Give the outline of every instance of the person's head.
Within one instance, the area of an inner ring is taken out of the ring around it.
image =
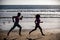
[[[40,17],[40,15],[38,14],[36,14],[36,19],[39,19]]]
[[[17,16],[19,17],[21,14],[22,13],[18,13]]]

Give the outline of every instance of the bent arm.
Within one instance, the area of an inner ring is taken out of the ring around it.
[[[40,23],[42,23],[44,22],[40,20]]]
[[[43,23],[43,21],[39,22],[42,23]]]
[[[22,20],[23,16],[22,17],[21,15],[20,20]]]
[[[42,23],[44,22],[40,20],[40,23]]]
[[[15,16],[12,17],[13,23],[14,21]]]
[[[36,21],[35,19],[35,23],[36,25]]]

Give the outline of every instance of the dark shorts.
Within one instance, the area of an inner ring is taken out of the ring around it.
[[[14,28],[15,26],[22,27],[18,24],[20,23],[14,23]]]

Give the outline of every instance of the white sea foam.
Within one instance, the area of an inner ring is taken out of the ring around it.
[[[59,17],[60,17],[60,12],[21,12],[22,15],[23,15],[23,17],[28,17],[28,18],[23,18],[23,20],[18,23],[22,26],[23,29],[34,29],[35,24],[34,24],[35,18],[30,18],[30,17],[35,17],[36,14],[43,14],[40,16],[43,17],[43,18],[40,19],[44,22],[40,24],[43,29],[55,29],[55,28],[60,28],[59,26],[60,26],[60,18]],[[0,18],[0,29],[3,29],[3,30],[9,30],[13,26],[13,23],[11,18]],[[5,12],[0,12],[0,17],[12,17],[12,16],[16,16],[18,12],[6,12],[7,10]],[[44,17],[47,17],[47,18],[44,18]],[[54,18],[54,17],[57,17],[57,18]],[[48,16],[47,14],[49,14]],[[18,29],[17,27],[16,29]],[[52,14],[50,15],[50,14]],[[53,17],[53,18],[52,17]]]

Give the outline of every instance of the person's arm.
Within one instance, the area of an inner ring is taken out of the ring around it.
[[[20,20],[22,20],[23,16],[22,17],[21,15]]]
[[[36,25],[36,21],[35,19],[35,23]]]
[[[40,20],[40,23],[42,23],[44,22]]]
[[[43,23],[43,21],[40,21],[40,23]]]
[[[40,23],[42,23],[44,22],[40,20]]]
[[[12,17],[13,23],[14,21],[15,16]]]

